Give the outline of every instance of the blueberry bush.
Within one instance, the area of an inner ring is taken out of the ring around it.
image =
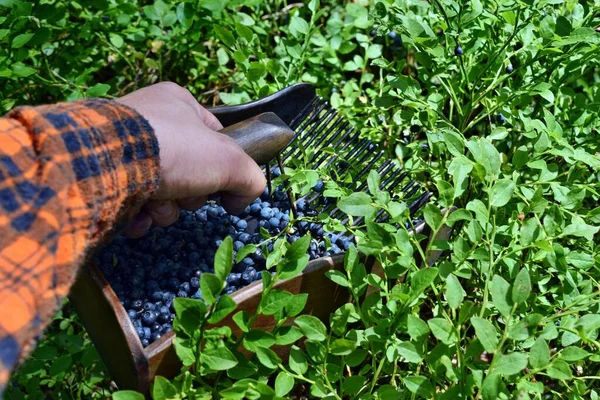
[[[185,368],[173,381],[158,377],[151,392],[154,398],[279,398],[289,396],[374,399],[457,398],[494,399],[598,399],[600,306],[597,233],[600,228],[599,188],[600,1],[510,0],[313,1],[296,3],[229,0],[132,2],[121,0],[42,1],[0,0],[0,107],[4,112],[16,105],[75,99],[84,96],[117,96],[153,82],[170,79],[186,87],[205,105],[234,104],[263,96],[298,81],[309,82],[364,135],[380,145],[386,155],[435,195],[422,214],[433,235],[447,225],[454,229],[449,240],[430,241],[413,233],[405,202],[378,188],[379,175],[370,173],[367,192],[357,192],[358,181],[335,185],[335,171],[307,171],[299,161],[277,182],[298,194],[317,186],[349,217],[337,221],[315,212],[321,226],[302,235],[282,224],[283,217],[265,211],[268,235],[239,241],[245,227],[210,206],[193,216],[185,215],[173,230],[155,233],[166,241],[164,255],[179,255],[202,271],[199,277],[175,277],[170,291],[186,292],[151,311],[136,303],[131,318],[140,322],[142,341],[171,328],[176,332],[176,348]],[[343,272],[329,272],[329,278],[350,290],[354,299],[336,311],[326,325],[310,316],[296,317],[307,299],[273,288],[274,281],[297,274],[311,257],[335,252],[334,244],[346,252]],[[279,323],[274,332],[262,332],[251,327],[257,316],[236,312],[229,291],[255,279],[259,271],[265,288],[258,314],[272,315]],[[7,397],[20,398],[42,385],[52,397],[52,374],[37,357],[22,366]],[[197,248],[176,249],[172,237],[217,220],[220,239],[211,236],[211,254],[202,261]],[[71,396],[87,398],[89,385],[101,397],[100,380],[91,385],[80,367],[84,361],[73,356]],[[209,329],[205,327],[231,313],[244,334],[235,338],[227,328]],[[62,356],[57,331],[49,330],[39,347],[55,346]],[[291,358],[282,361],[271,349],[280,344],[292,345]],[[376,258],[383,272],[368,271],[361,254]],[[418,261],[439,250],[444,254],[430,266]],[[121,390],[112,395],[117,399],[137,399],[141,395]],[[117,243],[121,252],[133,251],[144,243]],[[121,275],[111,256],[102,261],[115,276]],[[345,231],[353,244],[329,239]],[[122,282],[122,301],[130,301],[127,282]],[[240,345],[253,356],[246,359],[239,351]],[[270,230],[272,217],[283,225]],[[388,216],[385,224],[375,219],[381,214]],[[314,237],[322,247],[310,249]],[[243,277],[251,265],[255,275]]]

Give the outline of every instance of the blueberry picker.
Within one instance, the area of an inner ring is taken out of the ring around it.
[[[250,156],[261,165],[268,165],[265,169],[270,192],[272,169],[277,168],[283,173],[286,162],[306,156],[306,150],[310,149],[311,156],[306,166],[312,169],[333,169],[334,176],[343,177],[346,173],[353,172],[352,182],[363,182],[371,169],[375,168],[381,177],[381,189],[400,194],[405,201],[409,201],[409,209],[413,217],[428,201],[433,194],[427,191],[421,192],[421,186],[413,180],[408,180],[402,187],[398,188],[408,177],[408,172],[401,170],[392,160],[381,161],[384,152],[366,138],[360,138],[360,134],[324,100],[317,95],[313,85],[305,83],[298,83],[259,100],[236,106],[221,106],[209,109],[224,126],[223,132],[233,137]],[[313,195],[304,199],[311,204],[319,203],[319,211],[327,213],[333,217],[341,217],[342,213],[334,206],[334,202],[323,197],[322,190],[317,190]],[[351,189],[363,191],[368,185],[365,182]],[[296,208],[291,203],[291,208],[294,213]],[[276,160],[277,166],[269,166]],[[289,199],[293,204],[294,200],[290,195]]]
[[[144,238],[132,240],[119,235],[101,249],[87,268],[82,271],[71,292],[71,300],[113,379],[120,389],[132,389],[147,393],[155,375],[172,377],[181,369],[181,363],[173,347],[174,297],[202,298],[199,285],[201,274],[212,271],[216,251],[226,236],[232,237],[235,253],[250,243],[258,247],[235,264],[223,290],[237,303],[237,311],[255,312],[262,293],[261,271],[267,267],[261,248],[272,252],[273,243],[262,238],[257,228],[264,228],[272,238],[285,231],[287,242],[292,243],[305,233],[311,233],[308,264],[300,276],[275,283],[276,289],[308,294],[304,313],[309,313],[327,322],[331,313],[350,300],[350,293],[327,278],[325,272],[331,269],[343,269],[343,256],[354,240],[348,232],[327,232],[317,217],[321,212],[344,222],[345,216],[336,206],[336,198],[327,197],[324,183],[318,180],[310,192],[295,200],[281,185],[271,187],[271,178],[285,175],[285,166],[325,171],[337,184],[355,192],[367,190],[366,177],[373,168],[380,174],[380,188],[400,198],[410,211],[415,232],[422,233],[426,228],[418,212],[433,196],[423,189],[369,140],[364,138],[325,101],[317,95],[313,85],[301,83],[284,89],[270,96],[243,105],[215,107],[210,110],[224,126],[222,133],[229,135],[260,165],[264,165],[269,188],[239,216],[228,215],[218,204],[210,203],[195,212],[182,211],[179,220],[168,228],[154,227]],[[273,320],[260,316],[254,328],[268,331],[273,328]],[[237,335],[237,328],[230,315],[218,324],[227,326]],[[423,262],[430,265],[441,253],[435,250]],[[290,227],[290,211],[298,222],[295,227]],[[375,263],[366,260],[365,265],[375,273]],[[438,237],[448,235],[449,231],[437,232]],[[384,221],[387,214],[380,213],[377,218]],[[280,349],[282,359],[288,346]],[[359,217],[353,224],[362,223]]]

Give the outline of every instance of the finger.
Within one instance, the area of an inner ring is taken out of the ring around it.
[[[221,192],[220,203],[227,211],[233,214],[237,214],[244,210],[244,208],[262,194],[266,185],[266,179],[260,167],[245,153],[241,149],[233,152],[233,156],[229,161],[224,169],[223,185],[219,188],[219,192]]]
[[[201,106],[198,103],[199,110],[199,114],[204,123],[211,129],[216,131],[220,131],[223,127],[223,126],[219,120],[211,113],[205,108]]]
[[[188,211],[194,211],[200,209],[205,204],[207,200],[207,196],[202,196],[200,197],[181,199],[177,201],[177,202],[180,207],[181,208]]]
[[[142,237],[150,228],[152,224],[152,217],[144,211],[139,212],[129,224],[125,230],[125,235],[130,238],[135,239]]]
[[[176,202],[172,200],[152,200],[148,202],[144,208],[149,215],[157,226],[164,227],[169,226],[177,220],[179,216],[179,208]]]

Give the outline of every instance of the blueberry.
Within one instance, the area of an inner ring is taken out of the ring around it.
[[[246,244],[250,243],[251,239],[251,235],[247,233],[243,233],[238,236],[239,241],[240,241],[245,244]]]
[[[313,189],[315,192],[319,193],[323,192],[324,188],[324,183],[322,180],[318,180]]]
[[[141,311],[143,307],[144,302],[138,298],[131,303],[131,308],[136,311]]]
[[[249,284],[253,282],[256,278],[257,272],[255,268],[251,266],[250,266],[246,268],[246,270],[242,273],[241,277],[242,281],[246,284]]]
[[[172,328],[171,324],[166,323],[162,325],[160,331],[163,336],[165,334],[172,330]]]
[[[455,57],[456,56],[462,56],[463,54],[463,50],[461,46],[456,46],[454,50]]]
[[[150,342],[153,342],[161,338],[161,336],[160,332],[156,332],[152,333],[152,334],[150,338]]]
[[[260,217],[264,219],[268,219],[272,217],[273,217],[273,212],[271,208],[263,208],[261,211]]]
[[[337,93],[338,91],[338,89],[336,88],[332,88],[331,91],[331,93]],[[276,195],[281,192],[276,192],[274,197],[275,197],[276,200],[279,200]]]
[[[163,297],[163,292],[159,290],[158,290],[151,292],[150,299],[153,301],[161,301]]]
[[[189,284],[190,288],[194,289],[198,289],[200,285],[200,279],[197,277],[192,277]]]
[[[240,219],[236,224],[236,228],[241,230],[245,230],[246,229],[248,225],[246,220]]]
[[[507,121],[505,117],[504,117],[502,113],[498,113],[496,117],[497,123],[502,125],[506,123]]]
[[[188,282],[182,282],[184,283],[180,284],[179,289],[181,291],[185,291],[187,293],[191,292],[190,291],[190,283]]]
[[[392,39],[395,39],[397,37],[397,33],[395,31],[391,31],[388,33],[388,37]]]
[[[255,216],[259,216],[261,212],[262,208],[261,208],[260,204],[252,204],[250,207],[250,215]]]
[[[140,339],[143,340],[145,336],[144,328],[140,326],[135,328],[137,334]]]
[[[513,72],[514,69],[512,65],[509,64],[506,68],[506,72],[509,74]]]
[[[280,220],[274,217],[273,217],[268,220],[270,221],[268,221],[271,227],[278,227],[280,223]]]
[[[143,339],[141,342],[143,347],[145,347],[149,346],[150,342],[149,339]]]
[[[144,310],[149,311],[153,311],[155,310],[155,306],[154,304],[150,302],[146,302],[143,307]]]
[[[377,35],[377,31],[376,29],[372,29],[370,32],[370,36],[373,37],[375,37]]]
[[[148,339],[151,335],[151,331],[149,327],[143,327],[144,337],[146,339]]]
[[[156,312],[152,311],[144,311],[141,316],[142,323],[146,326],[150,326],[156,322],[157,316]]]
[[[177,293],[177,297],[188,297],[189,293],[183,290],[179,290]]]
[[[132,320],[136,319],[138,314],[138,312],[130,309],[130,310],[127,311],[128,315],[128,317]]]

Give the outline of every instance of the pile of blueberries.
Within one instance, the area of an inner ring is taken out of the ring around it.
[[[144,348],[171,330],[174,317],[173,298],[178,297],[202,298],[199,288],[200,277],[203,272],[213,272],[214,254],[226,236],[231,236],[234,241],[234,254],[247,244],[262,244],[272,251],[272,241],[266,241],[260,234],[258,226],[265,229],[273,236],[284,230],[290,244],[301,237],[301,231],[311,233],[312,239],[309,250],[310,259],[341,253],[351,245],[351,239],[347,236],[325,233],[321,224],[304,220],[297,226],[290,226],[290,204],[286,193],[280,186],[270,196],[267,190],[238,216],[230,215],[221,207],[212,201],[195,212],[182,211],[178,221],[167,228],[154,227],[141,239],[129,239],[119,235],[98,253],[95,260],[130,317]],[[230,294],[261,278],[260,273],[265,267],[265,260],[260,248],[235,265],[226,281],[225,293]],[[323,191],[323,182],[319,181],[308,196],[297,201],[296,206],[298,217],[315,217],[318,213],[314,210],[322,201],[316,200],[309,203],[305,198],[311,198]],[[276,168],[274,176],[280,175]],[[250,229],[251,224],[257,228]]]

